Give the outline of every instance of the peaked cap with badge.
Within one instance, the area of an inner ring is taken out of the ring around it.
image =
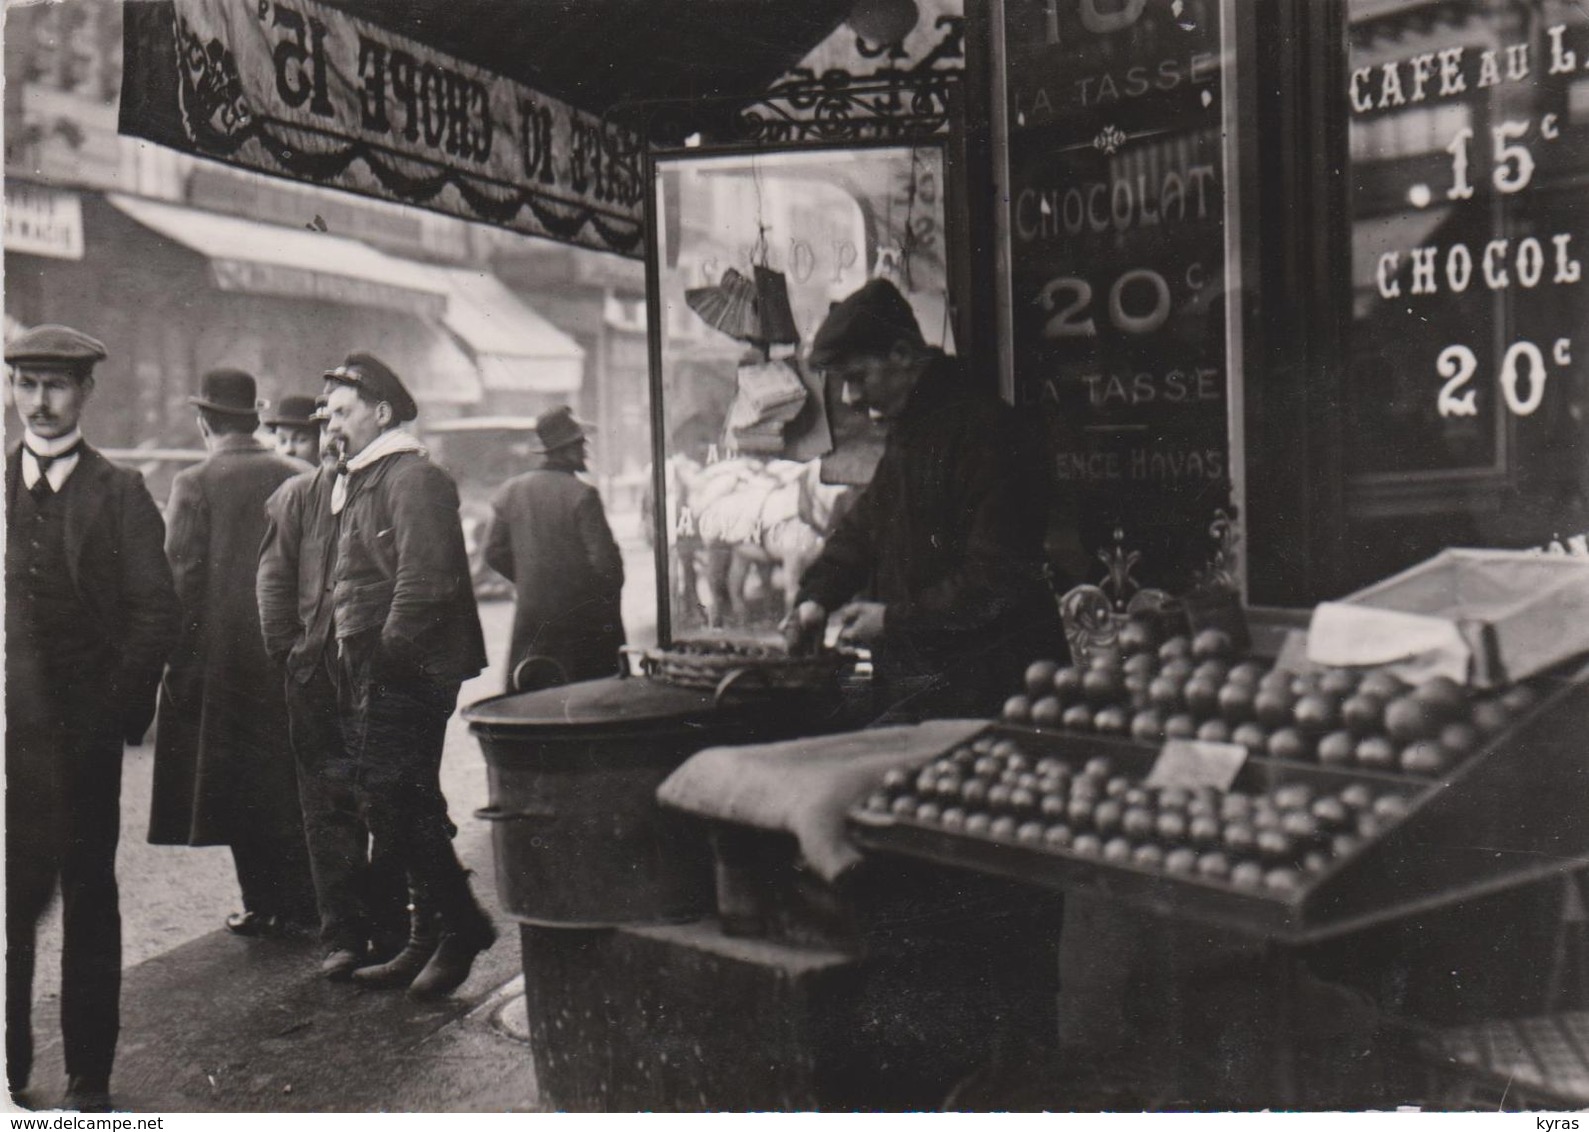
[[[394,371],[371,353],[355,352],[348,355],[341,365],[322,374],[326,381],[351,386],[365,392],[377,402],[384,401],[391,404],[397,423],[414,420],[418,415],[417,403]]]

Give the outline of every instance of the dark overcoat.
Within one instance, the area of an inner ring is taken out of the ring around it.
[[[523,473],[504,484],[493,501],[493,515],[485,553],[488,564],[515,584],[516,604],[507,671],[510,692],[514,667],[530,656],[545,656],[556,662],[570,682],[617,675],[619,648],[626,642],[620,613],[624,567],[597,491],[566,470],[544,469]]]
[[[161,687],[149,836],[151,844],[228,845],[235,833],[302,835],[295,766],[289,741],[283,684],[265,653],[255,593],[260,549],[267,529],[266,501],[283,482],[304,471],[306,465],[276,454],[248,435],[221,436],[211,457],[175,476],[167,512],[167,552],[183,611],[183,631]]]
[[[419,451],[399,451],[350,476],[346,503],[336,523],[336,549],[332,578],[335,632],[339,647],[362,647],[373,638],[384,664],[419,669],[436,684],[454,686],[484,670],[487,659],[461,526],[457,488],[450,476]]]

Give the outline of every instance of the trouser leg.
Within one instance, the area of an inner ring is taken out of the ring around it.
[[[376,853],[401,862],[418,900],[443,915],[472,904],[465,874],[452,846],[453,827],[438,780],[446,725],[456,699],[457,685],[437,686],[418,681],[413,687],[367,684],[358,723],[362,748],[360,777],[362,802]]]
[[[25,1088],[30,1078],[33,1058],[31,1011],[36,954],[36,928],[53,891],[57,875],[56,862],[44,846],[29,843],[22,835],[25,828],[8,813],[6,832],[6,1055],[8,1083],[13,1090]],[[14,792],[14,788],[8,791],[8,801]]]
[[[121,741],[113,737],[114,757],[99,760],[94,779],[71,792],[67,826],[69,839],[62,853],[63,945],[61,1014],[67,1075],[92,1082],[109,1081],[119,1030],[119,999],[121,980],[121,923],[115,865],[119,828]]]
[[[329,946],[360,949],[367,933],[364,876],[369,862],[367,830],[358,810],[356,764],[344,744],[335,686],[325,669],[319,667],[302,683],[289,676],[286,690],[292,743],[299,770],[299,789],[308,853],[323,941]]]
[[[43,688],[27,678],[33,670],[17,667],[8,653],[6,666],[5,791],[6,1023],[7,1082],[14,1091],[28,1085],[34,1054],[31,1019],[38,923],[49,904],[59,876],[60,848],[63,841],[60,768],[65,764],[64,731],[58,714],[48,709]]]

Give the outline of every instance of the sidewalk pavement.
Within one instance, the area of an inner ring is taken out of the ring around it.
[[[502,932],[495,946],[479,957],[469,981],[451,998],[418,1003],[399,991],[374,991],[328,982],[318,975],[319,947],[311,942],[241,939],[221,929],[135,966],[124,972],[121,1037],[111,1091],[116,1110],[137,1112],[536,1111],[536,1084],[522,1020],[522,976],[517,926],[501,915],[487,886],[475,885]],[[33,1023],[40,1044],[29,1097],[43,1109],[57,1105],[64,1085],[58,1022],[53,1012],[38,1011]]]

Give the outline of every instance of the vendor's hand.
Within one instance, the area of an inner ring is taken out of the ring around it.
[[[827,619],[827,610],[816,602],[808,600],[800,603],[797,608],[779,625],[791,655],[802,655],[816,652],[822,641],[822,635]]]
[[[884,603],[859,601],[849,603],[838,611],[840,625],[839,640],[841,644],[861,645],[869,647],[877,642],[884,634],[886,607]]]

